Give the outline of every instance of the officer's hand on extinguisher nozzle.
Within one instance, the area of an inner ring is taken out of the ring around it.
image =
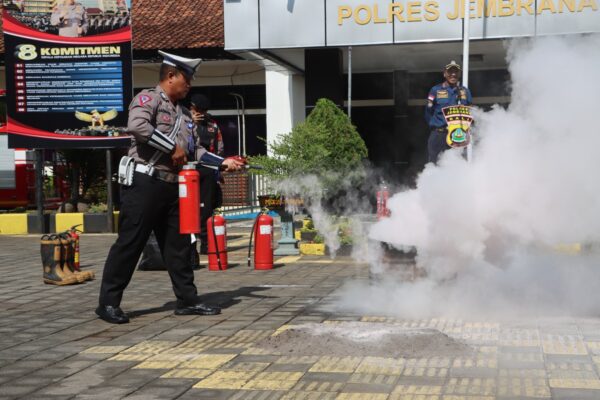
[[[222,162],[222,167],[225,167],[225,171],[227,172],[240,170],[244,164],[244,163],[234,158],[227,158]]]
[[[177,144],[171,156],[173,163],[174,166],[181,166],[187,163],[187,159],[186,152],[178,145]]]

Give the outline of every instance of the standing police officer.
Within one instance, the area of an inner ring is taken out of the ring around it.
[[[79,37],[84,36],[87,31],[88,26],[87,15],[86,11],[82,4],[77,3],[73,0],[64,0],[64,2],[56,6],[51,15],[50,23],[54,26],[58,26],[59,30],[59,36],[72,37]]]
[[[428,141],[428,161],[436,163],[440,153],[450,148],[445,140],[448,133],[446,120],[442,111],[443,108],[455,105],[472,105],[472,97],[468,88],[460,85],[461,71],[461,66],[452,60],[444,69],[444,82],[433,87],[430,91],[428,96],[428,100],[425,112],[425,119],[430,129],[430,133]]]
[[[207,247],[207,221],[213,214],[214,210],[222,205],[222,192],[220,184],[222,177],[219,171],[212,168],[203,166],[198,168],[200,173],[201,213],[200,254],[208,254]],[[222,134],[216,122],[208,112],[210,105],[209,99],[205,95],[197,94],[191,97],[191,111],[193,119],[197,127],[197,133],[201,145],[209,151],[220,156],[224,156],[224,146]]]
[[[190,254],[190,236],[179,234],[178,172],[190,157],[214,164],[221,164],[227,171],[240,169],[240,163],[231,159],[224,159],[199,146],[191,113],[179,103],[188,95],[194,73],[201,60],[185,58],[159,51],[164,58],[160,71],[160,82],[155,88],[141,91],[133,100],[129,108],[128,131],[133,137],[129,154],[136,162],[133,184],[123,187],[122,202],[119,220],[119,234],[109,253],[105,264],[98,306],[95,313],[102,319],[111,323],[128,323],[129,319],[120,308],[123,292],[131,279],[135,266],[151,232],[155,233],[163,258],[166,263],[177,302],[176,315],[214,315],[220,313],[220,309],[198,302],[193,270],[189,264]]]

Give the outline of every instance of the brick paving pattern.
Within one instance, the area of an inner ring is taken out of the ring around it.
[[[464,400],[513,399],[600,399],[600,319],[543,319],[511,323],[445,319],[404,320],[372,315],[357,315],[322,312],[315,308],[347,279],[368,279],[368,267],[346,258],[332,259],[312,256],[279,258],[273,271],[255,271],[245,266],[248,226],[238,224],[230,231],[230,269],[220,272],[196,271],[196,283],[202,296],[208,301],[223,306],[223,314],[216,316],[173,316],[174,299],[166,271],[136,271],[121,306],[132,318],[131,324],[110,325],[95,317],[100,280],[72,286],[60,287],[42,284],[38,237],[0,237],[0,391],[0,399],[289,399]],[[338,324],[349,321],[392,324],[405,327],[435,329],[476,349],[472,356],[409,358],[335,356],[328,354],[305,356],[283,354],[254,346],[257,342],[281,332],[291,325],[308,323]],[[115,235],[82,235],[82,268],[92,270],[100,277],[104,260]]]

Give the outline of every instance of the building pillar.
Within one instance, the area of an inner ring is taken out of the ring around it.
[[[345,94],[345,85],[348,83],[344,80],[343,69],[343,58],[341,49],[305,49],[305,70],[306,92],[306,114],[310,113],[316,104],[317,100],[321,98],[327,98],[332,101],[340,107],[343,107]]]
[[[411,149],[412,146],[410,137],[413,133],[409,124],[408,117],[409,83],[409,76],[407,71],[401,70],[393,72],[394,98],[394,109],[393,132],[394,140],[400,146],[397,150],[394,170],[402,174],[408,169]]]
[[[292,129],[296,125],[304,120],[305,101],[304,80],[303,76],[286,72],[265,70],[266,86],[267,132],[267,144],[272,143],[278,136],[288,134]]]

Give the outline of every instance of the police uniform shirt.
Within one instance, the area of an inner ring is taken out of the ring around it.
[[[472,105],[472,97],[469,89],[463,86],[452,87],[445,82],[435,86],[430,90],[425,111],[425,119],[431,129],[442,128],[446,127],[447,123],[442,111],[442,109],[449,106],[461,104],[464,105]]]
[[[59,28],[59,36],[72,37],[76,37],[80,36],[79,30],[81,29],[81,35],[87,31],[87,15],[84,7],[78,3],[71,5],[65,4],[58,6],[51,16],[51,25],[58,26]]]
[[[174,105],[158,84],[155,88],[141,91],[133,100],[129,108],[129,115],[127,131],[133,136],[132,143],[129,152],[129,156],[134,158],[136,163],[147,164],[157,151],[162,153],[154,165],[157,170],[177,173],[179,168],[174,166],[171,157],[174,147],[178,145],[187,152],[188,159],[194,158],[198,160],[206,153],[205,149],[198,145],[197,137],[194,133],[195,128],[190,111],[179,103]],[[174,127],[180,113],[181,117],[178,134],[173,138],[169,137]]]
[[[224,145],[221,132],[216,122],[209,113],[205,115],[206,120],[206,124],[201,122],[197,125],[197,130],[201,145],[207,149],[211,152],[216,154],[220,156],[224,156]]]

